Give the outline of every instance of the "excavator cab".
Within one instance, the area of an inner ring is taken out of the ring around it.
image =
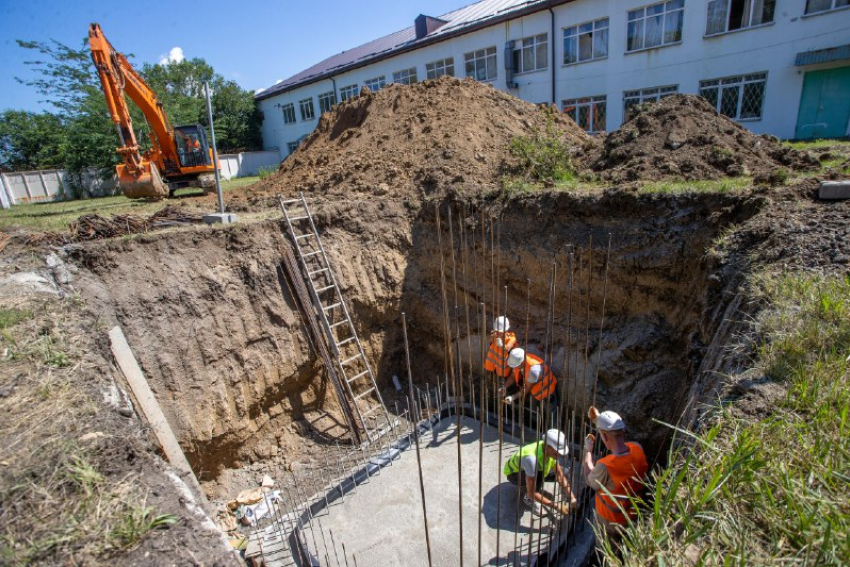
[[[200,124],[176,126],[174,132],[176,146],[181,168],[205,166],[211,165],[210,153],[210,149],[206,139],[205,130]]]

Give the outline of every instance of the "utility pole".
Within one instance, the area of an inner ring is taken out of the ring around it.
[[[218,199],[218,213],[204,215],[203,221],[208,224],[231,224],[237,220],[236,215],[231,213],[225,213],[221,183],[218,156],[214,129],[209,82],[204,83],[206,103],[210,134],[217,195]]]

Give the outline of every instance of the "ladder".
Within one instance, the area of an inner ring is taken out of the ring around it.
[[[298,198],[285,200],[280,195],[278,198],[303,276],[313,302],[313,313],[320,322],[328,348],[344,384],[348,405],[353,407],[361,430],[365,435],[364,444],[374,442],[393,428],[390,417],[376,384],[375,378],[357,334],[346,303],[333,272],[303,193],[299,193]]]

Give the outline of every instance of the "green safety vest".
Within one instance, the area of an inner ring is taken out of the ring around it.
[[[555,459],[544,457],[544,451],[545,443],[541,440],[524,446],[508,459],[504,467],[503,471],[506,476],[512,474],[521,472],[521,461],[524,457],[536,454],[538,470],[540,470],[540,463],[543,462],[543,478],[548,477],[556,462]]]

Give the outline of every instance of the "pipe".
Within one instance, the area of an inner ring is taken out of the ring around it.
[[[550,38],[551,52],[551,103],[557,106],[556,97],[556,52],[555,29],[555,14],[552,7],[552,2],[550,0],[549,5],[547,8],[551,15],[550,22],[551,34]]]

